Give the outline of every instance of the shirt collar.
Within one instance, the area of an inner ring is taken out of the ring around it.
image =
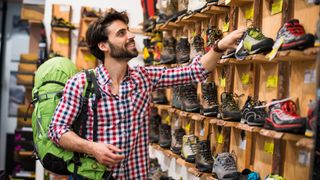
[[[110,83],[110,80],[111,82],[110,76],[107,70],[104,66],[105,65],[101,64],[97,67],[96,66],[96,71],[98,82],[102,85],[106,85],[104,84]],[[128,81],[130,79],[131,75],[131,74],[133,71],[133,69],[129,66],[128,66],[126,75],[125,76],[123,80],[123,82]]]

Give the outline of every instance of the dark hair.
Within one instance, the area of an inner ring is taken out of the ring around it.
[[[104,52],[99,49],[98,45],[100,42],[104,42],[108,40],[108,34],[107,27],[110,26],[113,21],[118,20],[122,21],[127,24],[129,23],[129,20],[127,15],[126,12],[119,12],[111,8],[111,9],[108,10],[101,16],[95,21],[90,24],[86,33],[86,40],[91,53],[98,59],[104,62]]]

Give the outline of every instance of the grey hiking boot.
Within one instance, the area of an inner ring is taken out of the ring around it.
[[[201,172],[206,172],[210,173],[212,170],[214,160],[213,160],[210,148],[209,143],[208,141],[199,141],[197,147],[197,151],[195,160],[196,166],[197,169]]]
[[[161,124],[160,127],[160,134],[159,143],[160,147],[165,148],[170,148],[171,142],[171,127],[169,125],[165,124]]]
[[[202,83],[201,86],[202,95],[201,104],[200,113],[206,116],[217,116],[217,115],[219,111],[219,107],[217,99],[217,87],[214,82],[210,82],[212,83]]]
[[[194,135],[184,135],[183,138],[183,143],[181,151],[181,157],[184,159],[188,162],[193,163],[195,162],[195,158],[197,150],[197,144],[198,138]]]
[[[151,143],[158,143],[159,139],[159,127],[161,123],[161,118],[159,114],[157,112],[157,108],[153,108],[151,109],[150,126],[149,139]]]
[[[199,112],[200,108],[199,99],[198,101],[197,94],[197,90],[195,85],[193,84],[189,84],[187,85],[183,85],[180,87],[181,109],[182,110],[189,112]]]
[[[240,177],[240,172],[238,172],[236,162],[232,154],[228,153],[229,152],[225,152],[217,155],[214,162],[212,172],[219,180],[238,180]]]
[[[186,37],[181,37],[179,41],[176,46],[176,55],[177,63],[180,64],[187,63],[190,59],[190,45],[188,41],[188,38]]]
[[[181,95],[180,90],[180,86],[176,86],[174,87],[173,88],[173,94],[172,103],[172,107],[174,107],[178,109],[181,109],[181,97],[180,97]]]
[[[176,49],[175,51],[176,43],[176,39],[173,37],[168,37],[170,38],[165,38],[163,42],[163,47],[164,45],[163,51],[161,53],[161,59],[160,63],[163,64],[171,64],[176,62]]]
[[[171,151],[176,154],[180,154],[181,153],[183,136],[185,135],[185,132],[183,128],[178,128],[180,129],[176,129],[173,136],[171,146]]]
[[[241,112],[238,105],[235,100],[234,97],[235,96],[233,93],[223,92],[221,95],[221,105],[220,118],[222,118],[224,120],[236,121],[240,121],[241,119]]]

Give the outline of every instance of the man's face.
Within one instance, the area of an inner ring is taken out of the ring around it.
[[[134,36],[129,30],[127,25],[123,22],[118,20],[115,20],[108,28],[108,34],[109,40],[106,42],[109,44],[110,50],[110,56],[114,58],[119,59],[129,60],[137,56],[138,52],[135,45]]]

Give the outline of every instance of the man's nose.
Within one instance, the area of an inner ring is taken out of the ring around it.
[[[134,39],[135,38],[135,34],[131,33],[133,32],[128,31],[128,38],[130,39]]]

